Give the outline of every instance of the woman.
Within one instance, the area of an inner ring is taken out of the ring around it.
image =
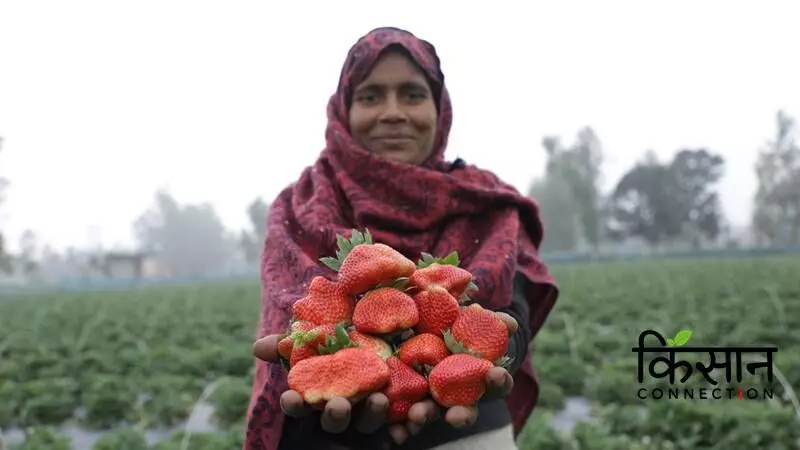
[[[558,292],[553,279],[537,255],[543,232],[537,205],[490,172],[466,165],[463,161],[445,162],[444,154],[452,118],[451,104],[434,46],[403,30],[381,27],[364,36],[351,48],[341,74],[338,88],[328,104],[327,144],[315,164],[304,171],[299,180],[282,191],[271,206],[262,264],[262,310],[259,337],[253,349],[259,360],[250,404],[245,449],[408,448],[418,449],[461,448],[514,448],[514,437],[525,423],[536,402],[538,389],[527,346],[553,307]],[[329,275],[318,262],[318,258],[335,254],[335,234],[345,234],[354,228],[370,230],[375,240],[391,246],[416,261],[421,251],[441,256],[458,250],[463,266],[472,272],[480,289],[474,298],[505,320],[511,335],[508,354],[516,359],[509,371],[494,367],[487,376],[487,386],[492,394],[475,408],[455,407],[444,411],[428,401],[412,406],[407,425],[384,426],[387,398],[378,393],[353,406],[345,399],[330,400],[323,411],[309,410],[297,392],[287,391],[286,372],[276,361],[277,334],[287,331],[293,302],[302,297],[310,280],[317,275]]]

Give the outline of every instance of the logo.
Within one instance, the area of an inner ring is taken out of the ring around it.
[[[756,369],[765,369],[769,386],[774,382],[772,355],[779,350],[775,347],[756,346],[750,347],[739,347],[687,346],[693,335],[692,330],[685,329],[678,331],[673,338],[665,338],[653,330],[645,330],[640,333],[637,346],[631,350],[638,355],[637,373],[639,385],[645,385],[645,353],[657,354],[648,361],[647,370],[649,377],[656,380],[667,379],[667,386],[664,382],[656,383],[658,387],[640,387],[637,392],[637,398],[658,400],[665,399],[750,399],[773,398],[774,389],[752,386],[748,387],[743,384],[743,362],[748,361],[744,367],[750,375],[756,375]],[[708,360],[693,362],[676,358],[677,355],[685,355],[692,353],[708,353]],[[655,338],[661,345],[645,347],[645,339],[649,336]],[[715,375],[715,370],[724,370],[725,386],[722,385]],[[743,358],[746,353],[766,353],[766,358]],[[700,373],[704,379],[699,382],[688,383],[692,376]]]

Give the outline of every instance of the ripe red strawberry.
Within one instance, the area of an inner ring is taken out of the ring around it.
[[[442,336],[444,331],[450,328],[453,323],[459,315],[460,306],[458,302],[445,288],[437,286],[432,286],[427,290],[417,292],[413,297],[419,312],[419,319],[415,329],[417,333],[430,333],[435,335]]]
[[[410,285],[421,290],[427,290],[435,286],[441,287],[447,290],[451,295],[457,299],[461,297],[470,286],[473,280],[473,275],[467,270],[453,265],[434,262],[425,267],[417,269],[409,278]],[[424,264],[421,260],[420,264]]]
[[[400,290],[388,287],[384,287],[367,292],[362,299],[357,302],[353,314],[353,324],[359,332],[371,334],[388,334],[396,331],[409,329],[418,324],[419,314],[415,300]]]
[[[405,364],[412,367],[417,366],[421,367],[426,366],[435,366],[445,358],[451,354],[442,338],[436,335],[428,333],[422,333],[414,336],[402,343],[396,356]]]
[[[292,367],[288,375],[288,387],[302,395],[306,403],[312,405],[327,401],[335,397],[353,398],[368,393],[380,391],[389,382],[390,372],[386,362],[373,352],[362,348],[346,348],[329,355],[323,355],[302,360]]]
[[[346,293],[338,284],[322,276],[315,276],[308,287],[307,295],[293,304],[294,319],[312,322],[313,324],[350,323],[354,306],[354,298]]]
[[[356,330],[353,330],[348,333],[351,341],[352,342],[359,347],[373,351],[385,360],[391,356],[393,352],[391,345],[379,337],[367,335]]]
[[[386,421],[390,424],[394,424],[406,421],[408,417],[408,413],[411,408],[416,402],[414,401],[400,399],[398,400],[390,401],[387,413]]]
[[[294,345],[294,341],[295,337],[294,333],[300,331],[300,332],[312,330],[316,325],[314,323],[306,321],[296,321],[291,324],[289,332],[283,334],[278,343],[278,352],[281,357],[287,361],[289,361]]]
[[[416,269],[415,263],[390,246],[380,243],[373,243],[371,235],[367,229],[366,234],[353,229],[350,240],[341,236],[337,237],[338,247],[336,258],[328,257],[319,259],[328,267],[338,272],[338,280],[344,290],[351,295],[358,295],[376,287],[390,285],[399,278],[409,277]]]
[[[292,367],[301,361],[309,358],[314,357],[319,355],[318,351],[310,346],[305,345],[301,345],[293,348],[289,360],[289,366]]]
[[[337,326],[334,324],[326,324],[316,326],[307,331],[296,330],[292,333],[293,347],[289,361],[290,366],[294,366],[300,361],[310,357],[320,355],[320,347],[332,346],[336,342],[337,334]],[[341,344],[346,345],[347,341]]]
[[[446,358],[433,368],[428,377],[429,388],[432,396],[437,403],[444,407],[450,407],[458,405],[468,406],[473,405],[483,396],[486,390],[486,374],[494,365],[489,361],[466,354],[453,354]]]
[[[293,348],[293,338],[291,334],[287,334],[287,335],[280,339],[278,345],[278,352],[281,357],[289,361]]]
[[[462,309],[449,332],[445,333],[444,337],[449,349],[454,353],[468,353],[490,361],[496,361],[506,353],[509,338],[507,325],[492,311],[484,309],[478,304],[474,304]]]
[[[424,377],[410,367],[405,364],[397,358],[393,356],[385,360],[390,372],[390,379],[383,392],[389,400],[389,410],[387,418],[387,422],[392,423],[396,423],[407,420],[407,413],[411,406],[416,402],[420,401],[427,395],[428,389],[428,382]]]

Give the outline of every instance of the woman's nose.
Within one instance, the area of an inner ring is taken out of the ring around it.
[[[394,122],[406,120],[406,115],[403,109],[403,107],[397,95],[389,95],[384,105],[384,108],[381,114],[380,119],[383,121],[387,121]]]

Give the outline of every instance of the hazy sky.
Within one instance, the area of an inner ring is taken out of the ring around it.
[[[533,176],[542,174],[545,157],[540,143],[543,135],[558,134],[570,141],[581,126],[592,125],[601,139],[607,154],[605,187],[609,188],[649,147],[667,159],[681,146],[707,146],[727,157],[727,170],[721,188],[725,211],[735,224],[748,223],[755,183],[753,165],[758,147],[774,134],[776,110],[782,108],[800,119],[800,42],[797,38],[799,1],[674,1],[670,2],[612,1],[483,2],[477,7],[454,2],[365,2],[143,1],[0,1],[0,134],[6,141],[0,156],[0,174],[10,180],[6,203],[0,207],[0,229],[7,233],[13,250],[21,230],[31,227],[43,241],[59,248],[97,243],[132,245],[131,222],[151,203],[156,188],[168,186],[181,202],[212,201],[229,227],[247,227],[246,205],[259,194],[269,200],[313,162],[324,144],[325,108],[348,48],[369,29],[389,25],[406,28],[437,45],[453,99],[455,120],[447,155],[479,164],[526,191]]]

